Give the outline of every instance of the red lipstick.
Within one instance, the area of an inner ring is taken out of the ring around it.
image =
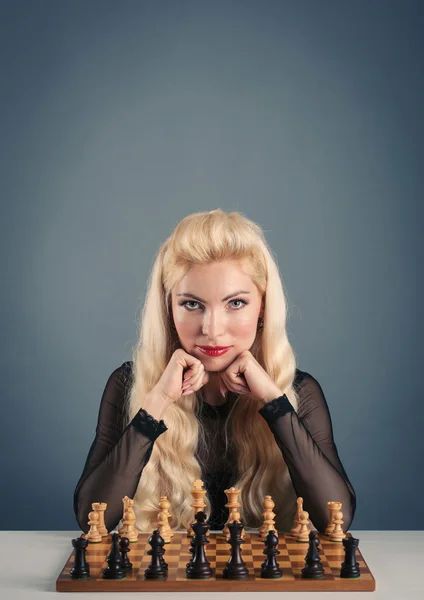
[[[231,347],[231,346],[224,347],[222,346],[198,346],[199,349],[205,354],[209,356],[220,356],[227,352]]]

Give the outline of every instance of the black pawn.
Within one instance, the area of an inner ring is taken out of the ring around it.
[[[117,580],[125,579],[125,571],[121,567],[121,556],[119,550],[118,541],[119,537],[118,533],[112,533],[112,543],[111,550],[106,560],[108,563],[108,567],[102,570],[102,578],[106,579],[110,579]]]
[[[319,543],[319,540],[316,536],[317,531],[310,531],[309,536],[309,546],[308,551],[305,558],[305,566],[301,572],[301,577],[308,579],[322,579],[324,576],[324,569],[321,562],[319,555],[320,551],[318,547]]]
[[[269,578],[271,579],[280,578],[284,575],[283,574],[276,560],[276,556],[281,553],[277,548],[278,542],[278,538],[274,530],[270,530],[267,535],[264,541],[266,546],[265,550],[263,552],[267,557],[263,564],[262,562],[261,569],[261,578]]]
[[[89,564],[86,561],[86,549],[89,543],[87,539],[80,537],[72,540],[72,545],[75,550],[74,562],[70,570],[70,574],[73,579],[85,579],[89,578],[90,574]]]
[[[190,579],[209,579],[213,573],[205,553],[205,547],[209,542],[206,536],[206,534],[209,529],[209,525],[206,521],[206,514],[202,511],[198,511],[195,516],[196,520],[191,526],[195,534],[193,545],[194,547],[193,559],[188,564],[186,570],[186,577]]]
[[[223,572],[223,577],[226,579],[235,579],[239,580],[248,578],[249,572],[241,556],[241,544],[245,542],[241,537],[243,526],[240,521],[234,521],[228,525],[230,532],[230,540],[226,540],[231,546],[231,555]]]
[[[359,539],[349,537],[342,540],[343,545],[345,549],[345,561],[341,564],[340,577],[343,578],[356,578],[360,577],[360,568],[358,563],[356,559],[356,550],[359,543]]]
[[[121,555],[121,568],[125,571],[129,571],[132,569],[133,565],[129,560],[128,556],[127,555],[130,550],[129,543],[130,545],[129,539],[126,537],[122,537],[119,542],[120,551]]]
[[[149,565],[145,571],[144,576],[147,579],[160,579],[162,580],[167,578],[168,571],[167,566],[162,556],[165,552],[164,546],[165,542],[160,534],[158,529],[155,529],[148,541],[152,548],[147,553],[152,557]]]

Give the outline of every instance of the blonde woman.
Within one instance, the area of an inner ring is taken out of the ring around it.
[[[296,368],[295,355],[288,339],[286,328],[287,306],[279,271],[260,227],[240,213],[218,210],[189,214],[179,223],[160,249],[153,265],[141,318],[138,342],[133,351],[133,360],[124,363],[109,376],[101,401],[96,434],[74,494],[74,508],[78,524],[84,532],[88,531],[87,517],[93,502],[106,502],[105,524],[109,531],[117,526],[122,516],[124,495],[133,498],[137,529],[150,533],[156,526],[160,495],[166,495],[171,502],[171,527],[178,529],[187,528],[193,521],[190,491],[195,480],[203,479],[207,492],[204,499],[211,529],[222,529],[228,516],[224,490],[232,486],[240,488],[241,518],[245,527],[261,526],[262,501],[270,494],[275,502],[276,528],[283,532],[291,528],[296,509],[296,498],[300,496],[314,526],[323,533],[328,523],[328,501],[343,502],[344,532],[350,527],[356,508],[355,493],[342,465],[334,442],[330,414],[321,386],[313,376]]]

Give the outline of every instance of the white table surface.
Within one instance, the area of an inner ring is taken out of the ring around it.
[[[143,599],[147,599],[163,597],[184,599],[189,594],[196,600],[200,599],[211,600],[218,596],[223,600],[246,597],[250,600],[284,595],[285,599],[301,599],[327,596],[330,600],[360,598],[364,600],[368,598],[390,600],[424,600],[424,531],[351,531],[352,536],[359,538],[359,548],[376,581],[376,590],[372,592],[204,592],[142,592]],[[65,600],[78,599],[100,599],[101,592],[55,592],[56,580],[72,550],[71,540],[80,535],[80,531],[29,531],[0,531],[0,598],[6,600],[12,599],[41,600],[52,598],[52,594],[61,597]],[[105,597],[110,596],[111,600],[131,600],[140,597],[141,592],[106,592]]]

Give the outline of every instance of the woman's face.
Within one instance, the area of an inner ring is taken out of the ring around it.
[[[251,348],[256,338],[258,319],[261,314],[262,297],[250,277],[233,261],[223,261],[204,266],[194,265],[190,270],[172,290],[172,312],[175,325],[182,348],[188,353],[202,361],[207,371],[220,371],[228,367],[242,351]],[[198,346],[230,346],[229,350],[220,356],[208,356],[201,351]]]

